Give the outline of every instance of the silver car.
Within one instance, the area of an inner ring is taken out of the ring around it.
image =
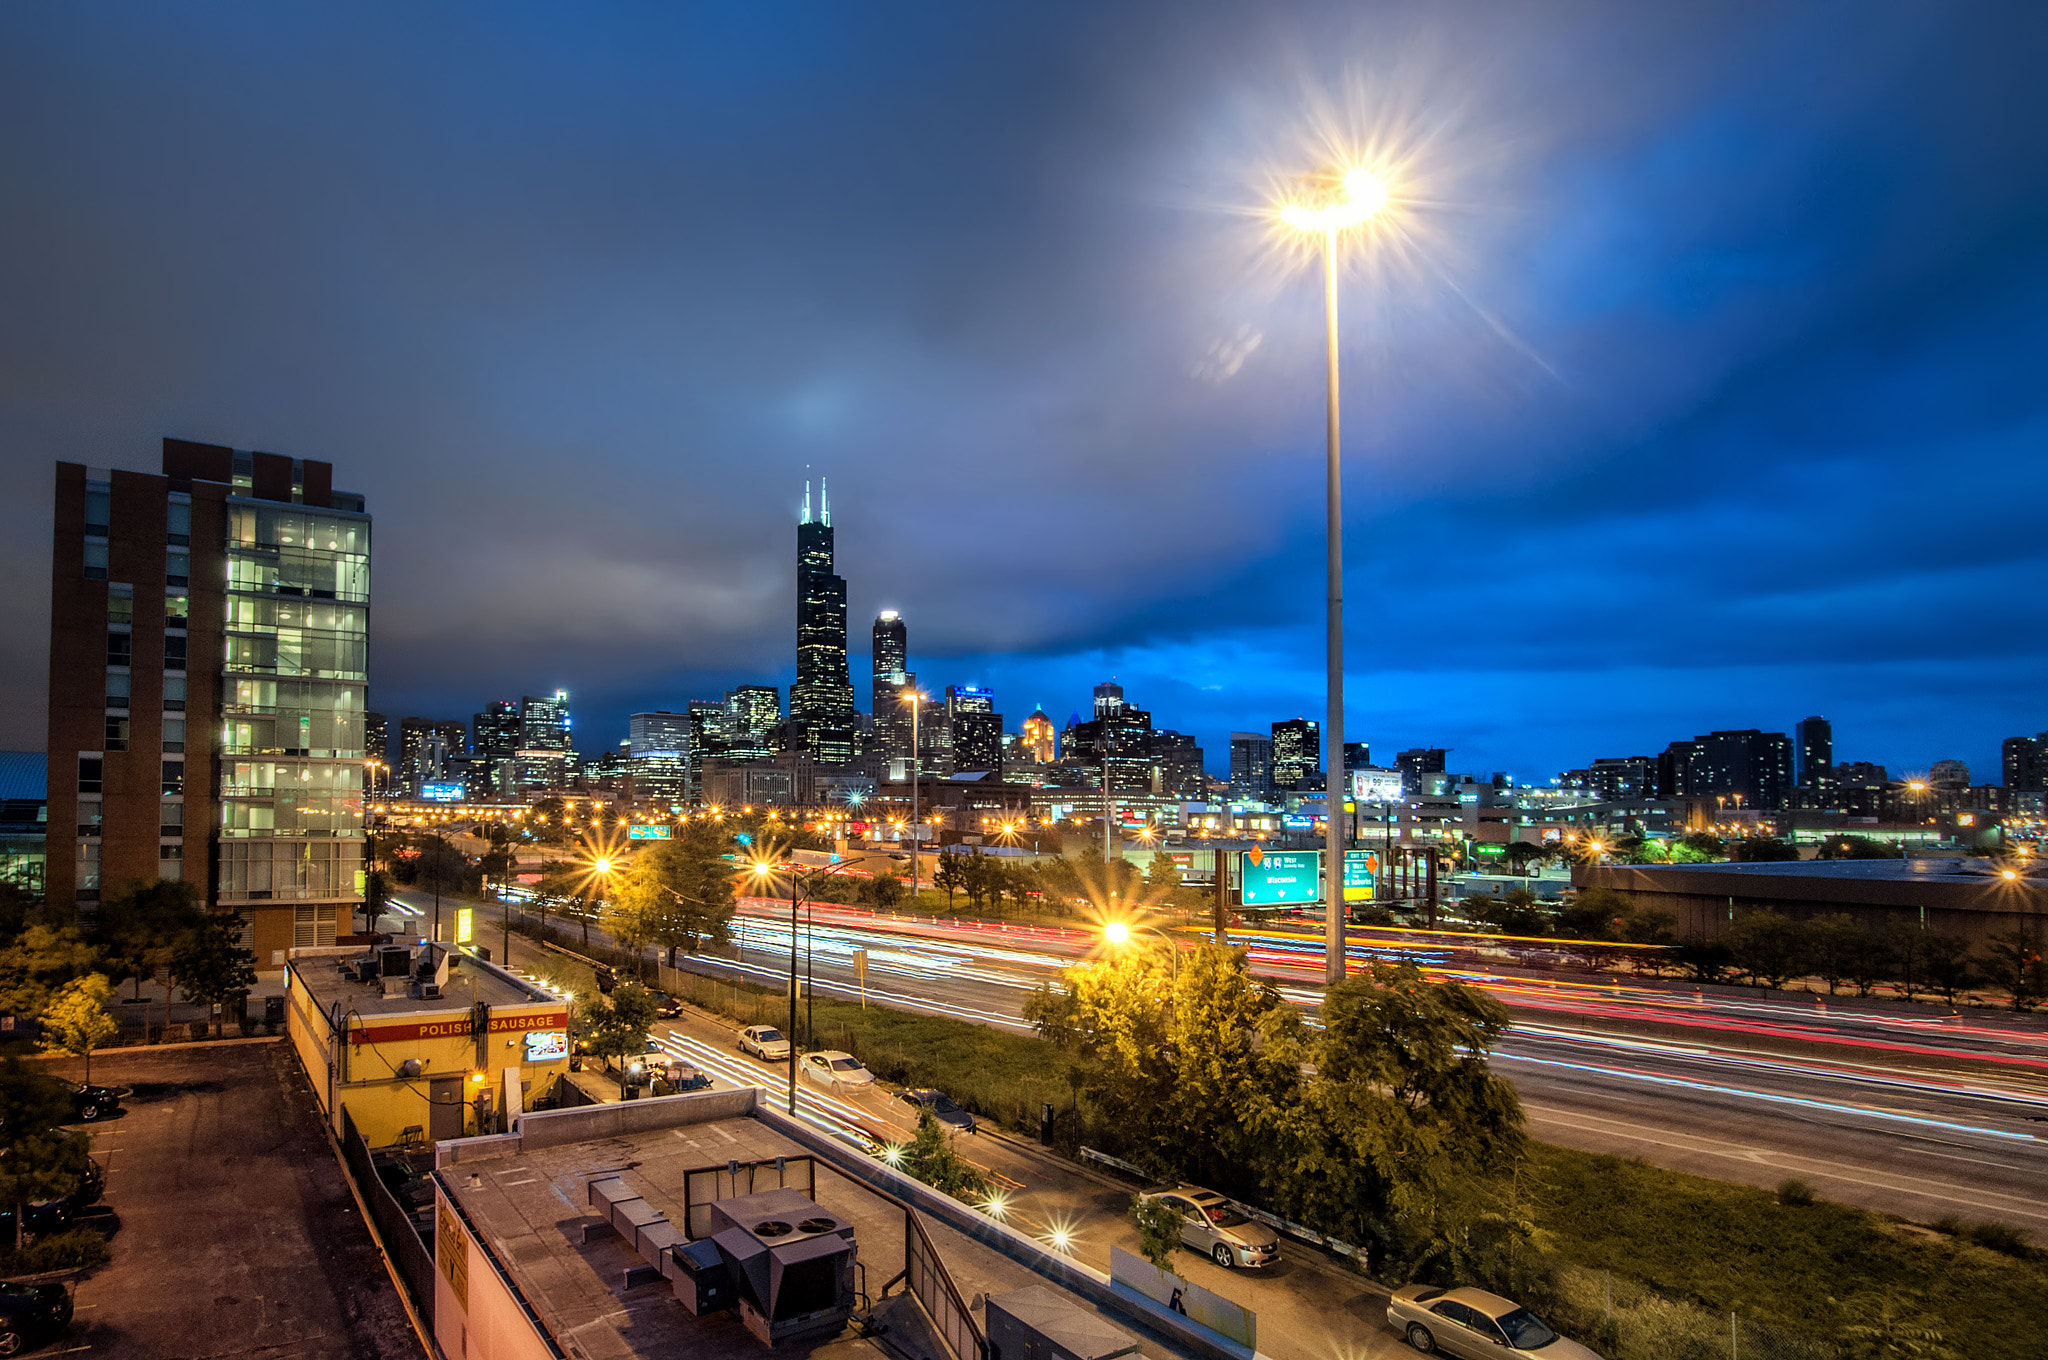
[[[1173,1190],[1141,1195],[1141,1200],[1164,1202],[1182,1215],[1181,1241],[1183,1245],[1207,1255],[1225,1269],[1237,1266],[1256,1268],[1271,1265],[1279,1260],[1277,1235],[1269,1228],[1245,1216],[1227,1198],[1213,1191],[1183,1184]]]
[[[787,1062],[791,1054],[791,1044],[775,1027],[766,1025],[755,1025],[744,1028],[740,1033],[738,1043],[739,1049],[765,1062]]]
[[[1554,1332],[1530,1311],[1508,1299],[1474,1288],[1448,1289],[1411,1284],[1393,1292],[1387,1311],[1388,1323],[1404,1333],[1409,1345],[1423,1353],[1497,1360],[1515,1353],[1530,1353],[1548,1360],[1601,1360],[1597,1353]]]

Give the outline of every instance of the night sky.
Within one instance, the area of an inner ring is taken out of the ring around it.
[[[1915,771],[1952,755],[1993,781],[2000,738],[2047,729],[2048,10],[2037,4],[1039,4],[1021,5],[8,5],[0,15],[0,617],[0,746],[42,746],[52,461],[155,470],[163,434],[328,460],[377,515],[371,704],[383,713],[465,718],[489,699],[570,687],[586,753],[623,736],[624,715],[794,673],[794,527],[806,476],[829,478],[862,704],[873,614],[900,608],[923,682],[991,684],[1012,728],[1038,703],[1062,723],[1108,675],[1224,766],[1228,730],[1321,711],[1321,295],[1261,212],[1277,186],[1346,149],[1396,166],[1400,214],[1344,281],[1351,732],[1384,760],[1406,745],[1449,745],[1453,768],[1537,777],[1710,729],[1834,719],[1837,755]]]

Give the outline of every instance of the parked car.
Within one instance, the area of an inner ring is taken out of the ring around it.
[[[756,1025],[747,1027],[740,1032],[738,1043],[739,1049],[765,1062],[785,1062],[790,1058],[791,1044],[774,1026]]]
[[[125,1091],[113,1088],[73,1083],[71,1095],[75,1117],[82,1122],[93,1122],[104,1116],[119,1111]]]
[[[870,1156],[882,1157],[886,1150],[886,1145],[879,1139],[864,1130],[847,1126],[839,1126],[832,1129],[830,1136]]]
[[[60,1333],[68,1327],[73,1314],[73,1298],[62,1284],[29,1284],[0,1282],[0,1356],[13,1355],[42,1339]]]
[[[1181,1243],[1212,1258],[1219,1266],[1257,1268],[1272,1265],[1280,1259],[1277,1236],[1270,1228],[1244,1215],[1228,1199],[1214,1191],[1186,1185],[1140,1196],[1141,1202],[1163,1201],[1182,1214]]]
[[[875,1079],[873,1074],[851,1055],[838,1050],[824,1050],[803,1055],[799,1068],[808,1080],[829,1089],[854,1090],[872,1085]]]
[[[656,1004],[657,1015],[661,1018],[670,1019],[679,1017],[682,1012],[682,1004],[670,994],[656,990],[650,993]]]
[[[26,1207],[22,1223],[24,1238],[31,1240],[64,1231],[83,1210],[101,1199],[104,1191],[104,1174],[96,1161],[88,1157],[80,1184],[68,1197],[30,1202]],[[15,1235],[15,1210],[13,1205],[0,1206],[0,1242],[11,1243]],[[57,1137],[85,1136],[54,1130]],[[0,1355],[9,1354],[4,1350],[0,1350]]]
[[[976,1122],[972,1114],[962,1109],[942,1091],[928,1089],[907,1089],[897,1093],[896,1099],[914,1108],[930,1108],[937,1120],[969,1134],[977,1132]]]
[[[1386,1310],[1389,1321],[1418,1352],[1497,1360],[1506,1353],[1525,1352],[1539,1355],[1545,1360],[1601,1360],[1597,1353],[1554,1332],[1528,1309],[1499,1296],[1473,1288],[1445,1289],[1411,1284],[1395,1291]]]

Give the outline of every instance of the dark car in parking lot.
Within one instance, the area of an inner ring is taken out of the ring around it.
[[[104,1174],[96,1161],[87,1156],[80,1185],[67,1197],[30,1202],[22,1218],[23,1236],[31,1240],[62,1231],[70,1225],[79,1213],[102,1198],[104,1187]],[[16,1229],[14,1205],[0,1206],[0,1243],[12,1244]],[[57,1135],[84,1137],[57,1130]],[[0,1348],[0,1356],[10,1353]]]
[[[70,1094],[76,1119],[83,1122],[93,1122],[120,1109],[125,1090],[107,1087],[74,1083]]]
[[[17,1354],[38,1340],[62,1332],[71,1322],[74,1299],[62,1284],[28,1284],[0,1282],[0,1357]]]
[[[922,1089],[906,1089],[897,1093],[898,1100],[915,1108],[929,1108],[937,1120],[965,1133],[972,1134],[978,1130],[973,1115],[961,1108],[942,1091],[926,1088]]]

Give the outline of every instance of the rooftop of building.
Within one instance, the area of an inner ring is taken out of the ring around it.
[[[1703,873],[1716,876],[1789,877],[1817,880],[1834,879],[1876,883],[1947,882],[1972,879],[2001,880],[2007,863],[1984,858],[1877,859],[1819,860],[1744,863],[1738,862],[1658,866],[1635,866],[1653,874]],[[2023,875],[2031,882],[2048,882],[2048,863],[2029,866]]]
[[[0,800],[41,800],[47,797],[47,755],[39,751],[0,751]]]
[[[591,1207],[590,1182],[620,1176],[627,1190],[687,1235],[686,1175],[721,1199],[775,1190],[783,1184],[774,1160],[786,1158],[790,1185],[802,1192],[807,1178],[799,1159],[813,1157],[813,1199],[824,1212],[851,1226],[869,1296],[904,1267],[907,1226],[903,1206],[832,1168],[831,1162],[752,1113],[754,1092],[733,1090],[530,1115],[521,1120],[521,1135],[442,1145],[437,1179],[547,1330],[590,1360],[687,1355],[703,1360],[759,1360],[767,1351],[730,1311],[695,1318],[680,1305],[667,1278],[629,1280],[627,1272],[648,1264],[631,1241],[603,1227],[604,1209]],[[1046,1278],[924,1214],[923,1226],[964,1301],[1047,1283]],[[774,1346],[775,1354],[832,1358],[946,1354],[935,1335],[913,1335],[930,1323],[898,1291],[888,1321],[895,1350],[848,1330],[822,1339],[791,1338]],[[1145,1355],[1171,1354],[1148,1340]]]
[[[382,975],[361,982],[358,964],[376,961],[379,946],[338,946],[291,951],[293,972],[326,1012],[337,1002],[358,1016],[367,1017],[439,1013],[465,1009],[477,1001],[493,1007],[562,1003],[562,998],[475,956],[456,952],[438,996],[426,996],[417,984],[389,996]],[[397,944],[384,947],[408,950],[410,968],[420,969],[420,958],[430,947],[438,953],[445,945]]]

